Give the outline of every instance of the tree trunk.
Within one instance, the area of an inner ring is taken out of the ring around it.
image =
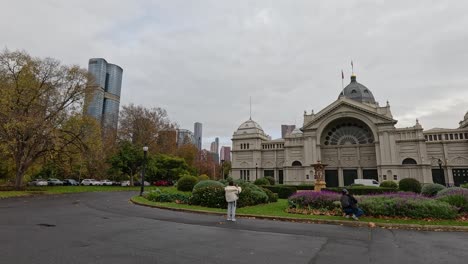
[[[21,165],[17,170],[16,175],[15,184],[15,188],[16,190],[20,190],[22,185],[22,181],[24,176],[24,170]]]

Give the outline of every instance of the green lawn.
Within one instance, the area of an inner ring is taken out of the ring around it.
[[[4,198],[24,196],[35,194],[60,194],[69,193],[92,192],[98,192],[121,191],[139,191],[141,187],[132,187],[110,186],[44,186],[42,187],[28,187],[23,191],[0,191],[0,198]],[[164,187],[164,189],[171,192],[174,191],[178,191],[173,187]],[[145,186],[145,191],[152,190],[158,187],[152,186]]]
[[[266,216],[282,218],[321,220],[335,220],[354,221],[340,216],[305,215],[299,214],[292,214],[285,211],[288,206],[287,199],[280,199],[277,201],[279,202],[248,207],[240,208],[237,209],[237,214],[240,215]],[[384,219],[368,217],[363,217],[359,219],[363,222],[388,223],[393,224],[406,224],[429,225],[460,226],[468,226],[468,221],[463,222],[452,220],[435,220],[431,221],[417,220],[393,219]],[[227,209],[214,208],[210,208],[199,206],[195,206],[184,204],[151,202],[140,196],[135,196],[131,200],[148,205],[180,209],[187,209],[199,211],[224,213]]]

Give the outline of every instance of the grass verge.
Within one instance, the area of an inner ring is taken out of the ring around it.
[[[286,218],[292,221],[296,220],[331,221],[343,221],[354,222],[352,220],[337,216],[313,215],[292,214],[285,211],[288,207],[287,199],[280,199],[275,203],[265,204],[254,206],[239,208],[237,209],[236,214],[240,216],[250,216],[269,217]],[[409,225],[432,226],[455,226],[468,227],[468,221],[444,220],[431,220],[431,221],[412,219],[385,219],[369,217],[362,217],[359,222],[369,222],[385,224],[400,224]],[[194,206],[185,204],[152,202],[140,196],[132,196],[132,201],[146,205],[153,206],[177,209],[183,209],[202,212],[225,213],[226,209],[202,207],[203,206]]]

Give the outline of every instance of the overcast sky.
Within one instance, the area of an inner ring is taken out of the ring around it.
[[[87,69],[88,58],[101,57],[124,68],[121,105],[132,103],[149,107],[161,107],[166,109],[171,119],[184,128],[192,130],[195,121],[203,123],[204,148],[208,148],[214,137],[219,137],[222,145],[231,145],[230,137],[241,123],[249,118],[249,97],[252,97],[252,119],[256,121],[274,138],[280,137],[280,124],[302,125],[304,110],[317,112],[336,100],[341,90],[341,68],[345,74],[345,86],[352,71],[349,61],[353,60],[358,81],[368,87],[382,106],[389,100],[398,127],[413,126],[417,117],[425,129],[436,127],[457,128],[468,107],[468,1],[351,1],[312,1],[274,0],[268,1],[238,0],[234,1],[168,0],[164,1],[70,0],[0,0],[0,45],[12,50],[25,50],[34,56],[56,58],[67,64],[78,64]]]

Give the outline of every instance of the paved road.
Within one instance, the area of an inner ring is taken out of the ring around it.
[[[468,233],[424,232],[397,230],[374,229],[326,225],[281,222],[251,219],[238,219],[237,223],[225,222],[221,216],[203,215],[169,211],[137,206],[127,202],[134,192],[119,192],[115,193],[89,193],[53,196],[43,196],[0,200],[0,263],[113,263],[263,263],[424,263],[468,263]]]

